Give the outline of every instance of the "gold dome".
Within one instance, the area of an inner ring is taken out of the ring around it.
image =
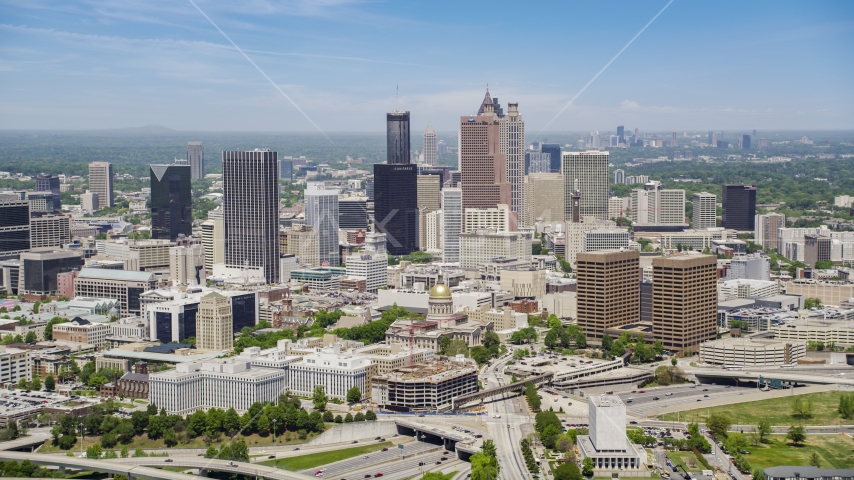
[[[452,296],[449,288],[443,283],[437,283],[429,292],[429,297],[442,297],[447,298]]]

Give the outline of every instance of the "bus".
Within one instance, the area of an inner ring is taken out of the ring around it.
[[[729,365],[724,367],[727,371],[742,370],[743,370],[743,366],[731,365]]]

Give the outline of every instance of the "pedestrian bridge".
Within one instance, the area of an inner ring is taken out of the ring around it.
[[[483,390],[453,398],[450,407],[451,410],[456,410],[469,403],[509,392],[521,391],[528,382],[535,384],[533,385],[550,384],[554,376],[554,372],[549,372],[531,377],[512,383],[506,385]]]

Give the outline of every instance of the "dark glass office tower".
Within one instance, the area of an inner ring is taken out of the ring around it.
[[[53,203],[52,211],[61,211],[60,186],[60,179],[51,175],[36,176],[36,190],[39,192],[51,192]]]
[[[374,164],[374,232],[387,234],[387,251],[393,255],[407,255],[418,249],[417,220],[418,216],[417,205],[417,165],[413,164],[402,165],[398,164]]]
[[[28,200],[9,194],[0,194],[0,258],[16,255],[30,250],[30,206]]]
[[[550,173],[561,173],[562,170],[561,165],[561,150],[559,144],[548,144],[544,143],[541,148],[541,152],[550,154]]]
[[[191,179],[192,171],[190,165],[150,165],[150,172],[152,227],[152,238],[174,240],[181,234],[189,237],[192,233],[192,198]]]
[[[402,112],[396,110],[387,114],[387,164],[410,164],[410,111]]]
[[[749,135],[743,135],[742,140],[742,149],[749,150],[751,146],[751,136]]]
[[[252,151],[226,151],[222,152],[223,164],[223,204],[225,239],[224,263],[228,267],[238,268],[249,267],[263,267],[267,283],[276,284],[280,282],[279,275],[278,177],[277,153],[266,149],[256,149]]]
[[[756,185],[723,185],[722,192],[722,225],[728,229],[740,231],[755,231],[756,193]]]
[[[617,127],[617,140],[618,144],[622,143],[626,143],[624,127],[625,126],[621,125]]]

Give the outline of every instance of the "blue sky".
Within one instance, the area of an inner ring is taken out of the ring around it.
[[[395,107],[395,87],[400,85],[399,108],[412,111],[413,131],[423,130],[429,119],[438,131],[455,131],[459,116],[475,113],[487,84],[501,102],[518,101],[531,140],[668,1],[558,2],[490,2],[315,0],[263,0],[231,1],[195,0],[200,8],[325,132],[384,130],[384,113]],[[264,131],[316,131],[312,124],[208,22],[189,0],[31,0],[0,3],[0,129],[91,129],[132,127],[155,124],[181,130]],[[549,126],[549,130],[613,130],[620,124],[643,130],[854,129],[854,2],[706,2],[676,0]]]

